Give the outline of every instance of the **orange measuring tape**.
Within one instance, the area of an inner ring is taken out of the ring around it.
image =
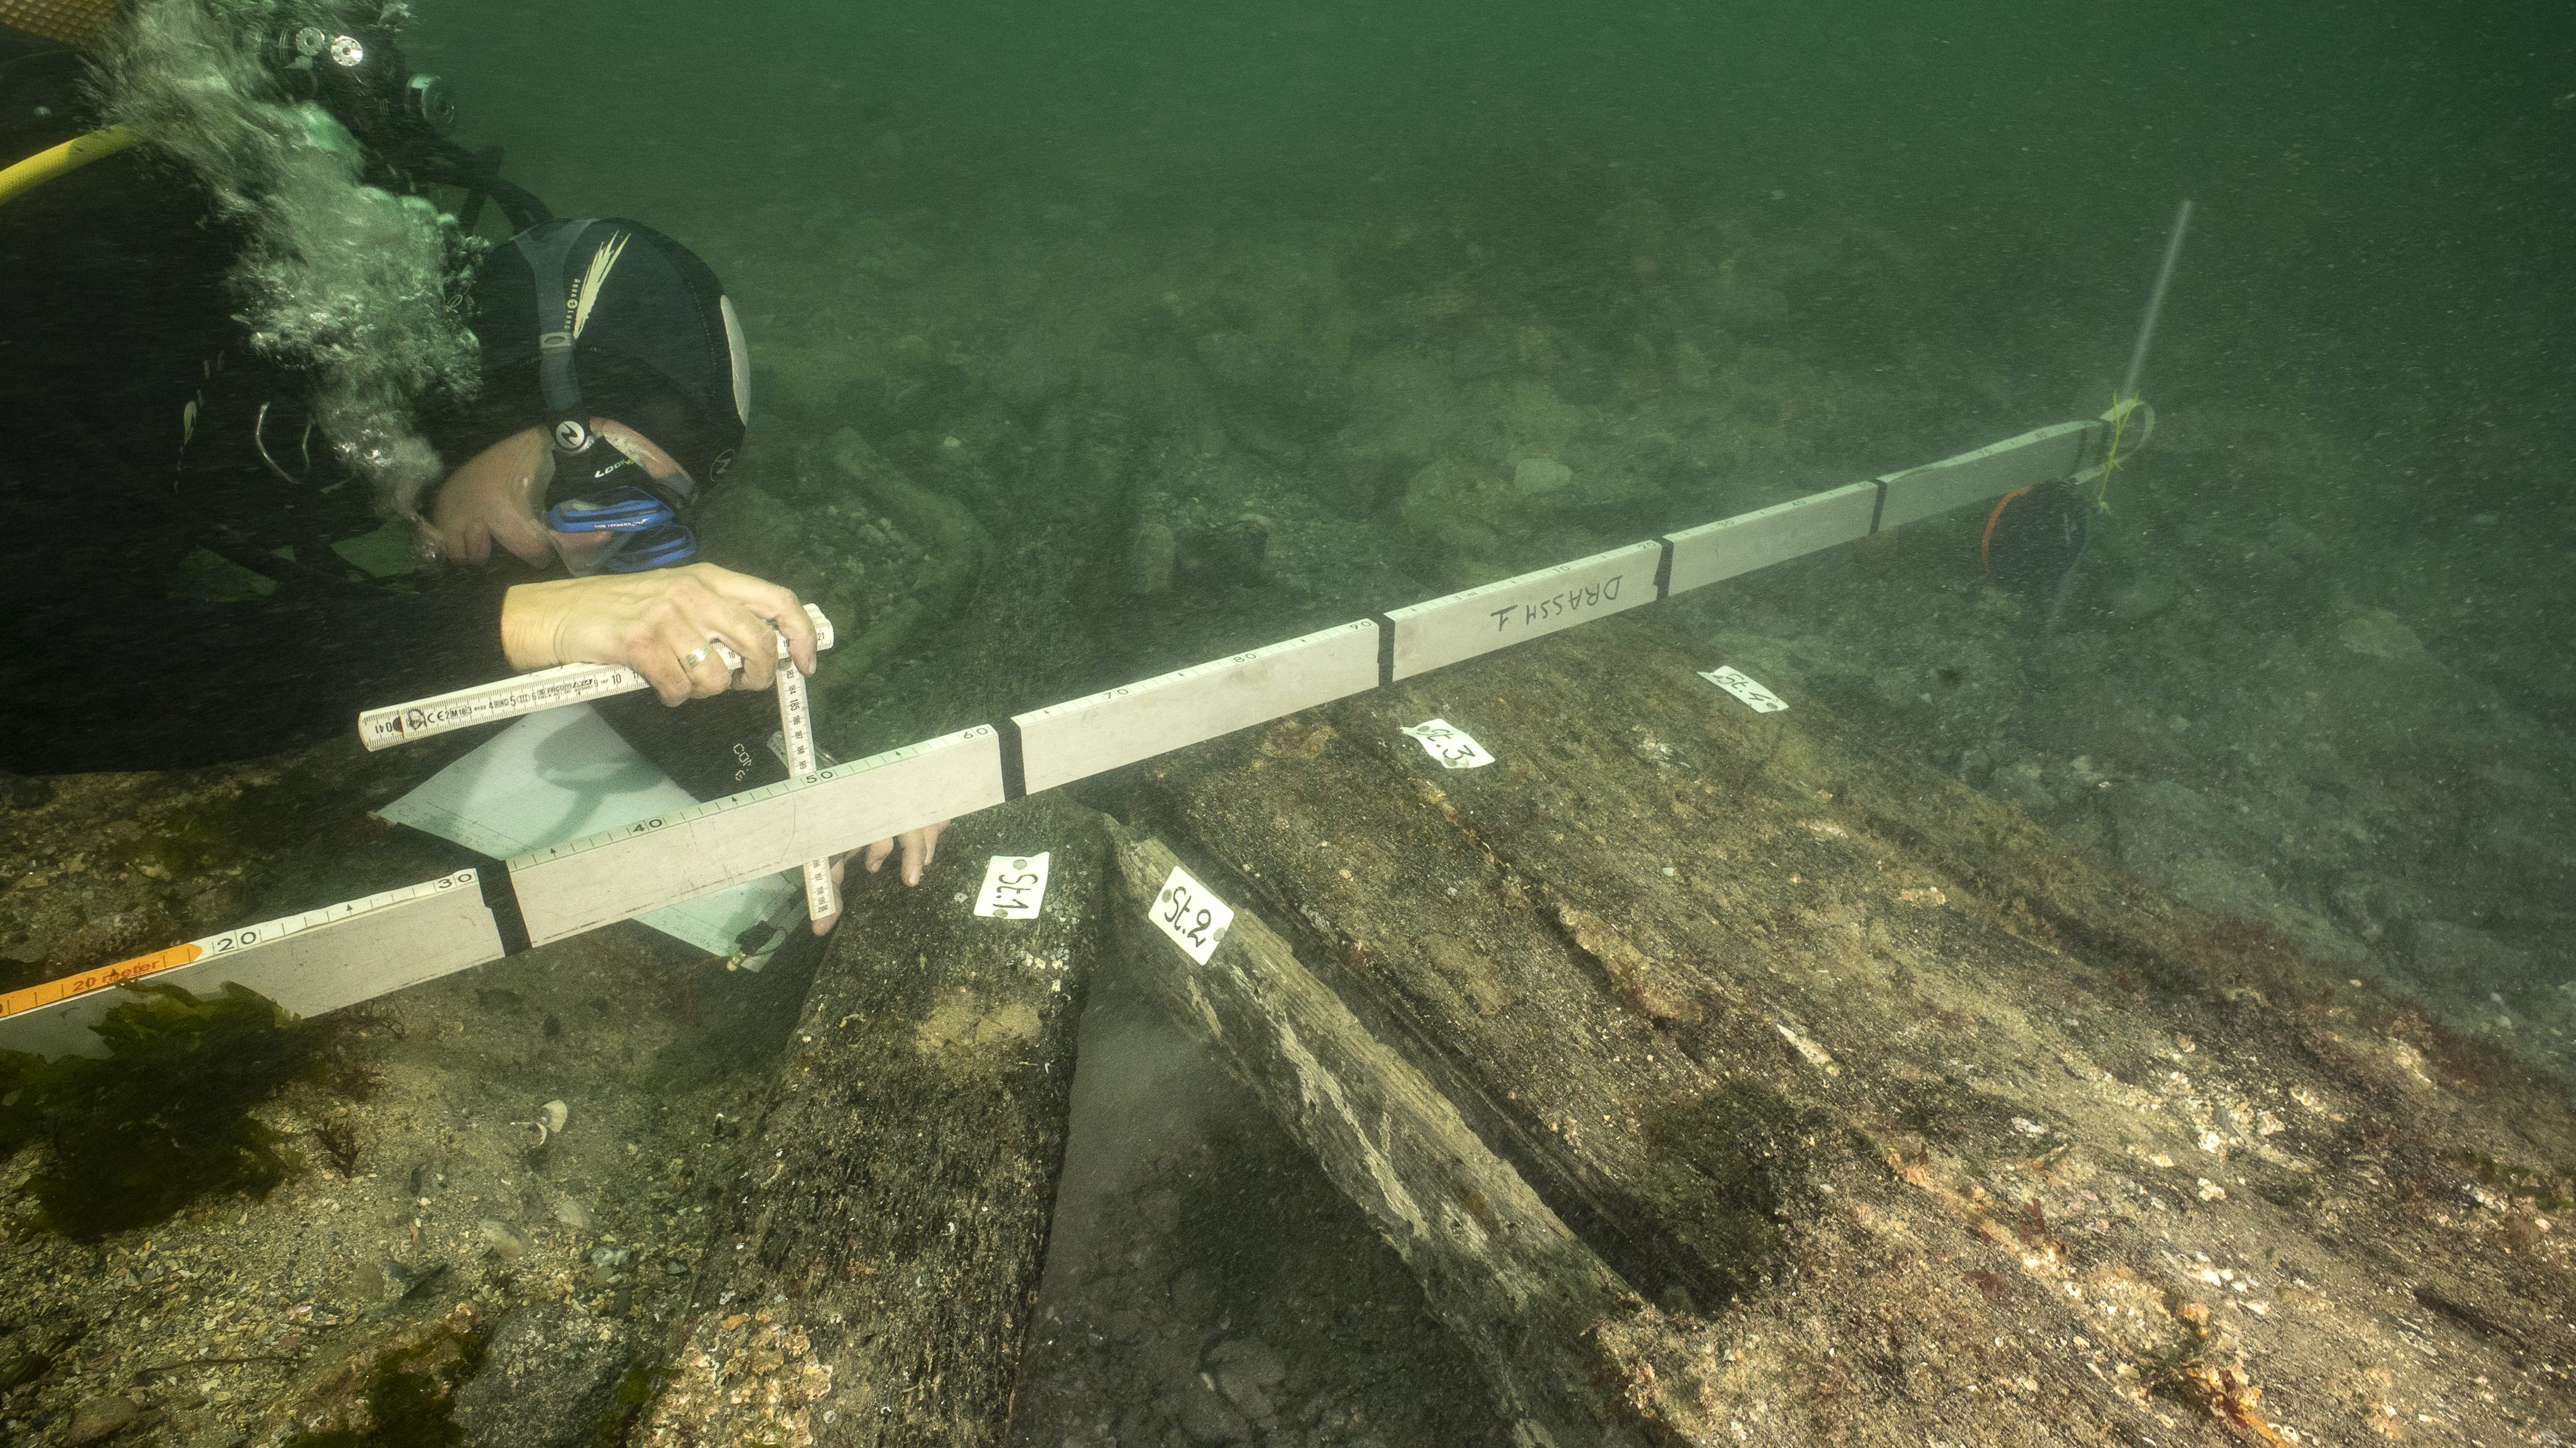
[[[0,1018],[20,1013],[136,978],[193,963],[205,954],[198,944],[187,943],[30,987],[0,995]]]

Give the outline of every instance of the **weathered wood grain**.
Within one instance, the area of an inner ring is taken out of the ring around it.
[[[2037,829],[2006,806],[1891,756],[1809,699],[1757,716],[1695,677],[1714,664],[1652,618],[1633,618],[1477,660],[1180,754],[1154,768],[1133,811],[1236,907],[1256,911],[1620,1275],[1672,1312],[1621,1345],[1666,1363],[1649,1416],[1677,1433],[1729,1442],[2235,1442],[2366,1441],[2425,1416],[2491,1442],[2576,1414],[2576,1284],[2562,1215],[2576,1169],[2576,1125],[2564,1089],[2437,1028],[2261,927],[2195,912]],[[1446,772],[1397,730],[1437,715],[1477,737],[1498,762]]]
[[[1077,1020],[1097,953],[1105,843],[1099,817],[1066,801],[1042,798],[963,821],[943,840],[935,877],[910,891],[878,879],[856,889],[818,973],[768,1107],[753,1127],[742,1180],[726,1202],[665,1387],[634,1440],[661,1448],[839,1445],[997,1445],[1006,1432],[1064,1149]],[[977,919],[959,897],[980,880],[987,855],[1052,851],[1048,898],[1035,921]]]
[[[1236,1073],[1404,1260],[1423,1288],[1429,1306],[1477,1363],[1520,1441],[1572,1447],[1631,1441],[1629,1423],[1660,1441],[1671,1437],[1626,1401],[1635,1368],[1610,1348],[1603,1329],[1633,1329],[1657,1316],[1470,1130],[1447,1098],[1363,1025],[1253,912],[1241,911],[1205,966],[1198,965],[1148,923],[1147,913],[1178,860],[1157,840],[1120,831],[1114,838],[1116,931],[1140,979],[1186,1022],[1209,1035]]]

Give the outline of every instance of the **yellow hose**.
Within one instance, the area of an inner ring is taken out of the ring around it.
[[[0,206],[64,174],[132,146],[140,139],[136,132],[123,125],[114,125],[73,139],[0,169]]]

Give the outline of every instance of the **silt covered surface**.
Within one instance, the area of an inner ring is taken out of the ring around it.
[[[1694,675],[1723,662],[1652,619],[1620,619],[1412,681],[1149,765],[1134,814],[1233,905],[1263,920],[1429,1078],[1645,1302],[1599,1330],[1631,1373],[1604,1405],[1632,1431],[1704,1441],[2349,1442],[2417,1438],[2546,1443],[2571,1412],[2567,1200],[2576,1142],[2562,1088],[2362,987],[2271,931],[2188,909],[1956,782],[1895,759],[1809,703],[1757,716]],[[1497,763],[1445,771],[1398,728],[1438,716],[1476,736]]]

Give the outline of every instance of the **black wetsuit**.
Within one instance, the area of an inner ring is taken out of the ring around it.
[[[508,576],[441,578],[435,586],[373,582],[329,546],[378,526],[363,482],[343,476],[307,422],[307,380],[252,353],[225,282],[239,239],[213,218],[203,193],[167,163],[138,148],[91,164],[0,206],[0,768],[26,773],[178,767],[270,753],[338,731],[352,733],[359,709],[508,675],[497,614]],[[88,131],[72,53],[0,30],[0,165]],[[267,593],[218,603],[203,596],[243,591],[257,577]],[[260,575],[212,562],[225,557],[254,563]]]
[[[140,147],[58,177],[0,206],[0,770],[26,774],[173,768],[256,757],[338,734],[353,740],[359,711],[507,676],[497,622],[505,588],[540,576],[509,562],[436,576],[373,580],[332,548],[381,524],[363,481],[343,473],[308,415],[309,379],[253,352],[225,280],[240,244],[192,180]],[[765,700],[743,694],[664,712],[646,696],[610,708],[611,721],[692,792],[706,798],[785,776],[764,744],[776,720]],[[78,96],[79,63],[74,53],[0,26],[0,166],[95,128]]]

